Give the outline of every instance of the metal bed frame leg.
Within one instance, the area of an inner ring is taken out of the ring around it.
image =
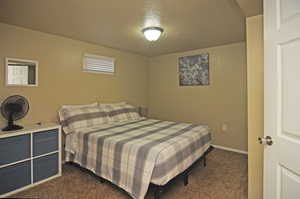
[[[163,190],[163,187],[165,186],[154,185],[154,199],[159,199],[161,194]],[[189,173],[193,165],[192,166],[183,172],[182,174],[184,186],[187,186],[189,182]],[[203,155],[201,159],[203,160],[203,164],[205,168],[207,164],[207,159],[206,157],[209,152],[213,150],[213,147],[210,147],[208,151]]]
[[[187,186],[188,184],[188,179],[189,175],[188,172],[185,172],[183,175],[184,186]]]
[[[154,199],[159,199],[160,197],[160,195],[162,191],[162,186],[156,185],[155,184],[154,191]]]

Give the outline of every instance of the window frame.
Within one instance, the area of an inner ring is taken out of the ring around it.
[[[101,74],[114,75],[116,71],[115,70],[115,58],[113,57],[104,56],[100,56],[95,54],[88,53],[84,53],[83,56],[82,63],[83,61],[83,72],[92,73]],[[113,72],[97,71],[93,70],[89,70],[86,66],[86,58],[93,58],[97,59],[106,60],[112,61],[113,65]]]
[[[39,78],[38,77],[39,65],[39,61],[33,60],[21,59],[19,58],[5,57],[5,82],[4,82],[6,87],[38,87],[39,83],[38,82]],[[25,62],[31,63],[35,65],[35,84],[29,84],[25,85],[21,84],[9,84],[8,81],[8,67],[10,60],[14,61]]]

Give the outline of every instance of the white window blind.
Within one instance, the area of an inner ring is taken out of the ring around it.
[[[111,57],[107,57],[90,54],[84,54],[83,63],[83,70],[86,72],[104,73],[109,74],[113,74],[115,70],[114,67],[114,63],[115,59]]]

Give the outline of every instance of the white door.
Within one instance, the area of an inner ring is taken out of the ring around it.
[[[266,144],[264,152],[264,199],[300,199],[300,0],[264,0],[264,10],[265,70],[265,136],[271,136],[274,143],[270,146]]]

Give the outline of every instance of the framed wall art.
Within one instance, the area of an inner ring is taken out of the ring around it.
[[[202,86],[209,85],[209,56],[208,52],[203,54],[196,55],[181,57],[179,59],[179,85],[182,86]]]

